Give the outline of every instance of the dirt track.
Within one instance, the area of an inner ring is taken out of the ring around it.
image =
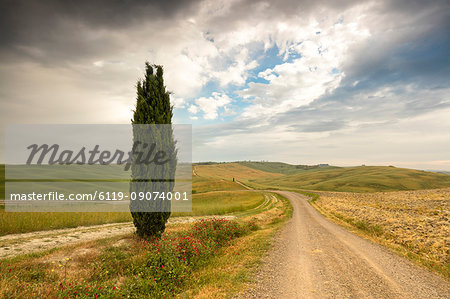
[[[257,276],[257,287],[240,295],[244,298],[450,298],[450,284],[439,276],[422,269],[403,258],[378,245],[363,239],[328,221],[306,202],[306,197],[296,193],[281,191],[277,192],[288,198],[294,207],[293,217],[282,230],[275,241],[274,248],[266,259],[263,267]]]

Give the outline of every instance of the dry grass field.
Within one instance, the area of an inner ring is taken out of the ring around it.
[[[194,194],[215,191],[232,191],[245,190],[244,187],[235,182],[216,179],[210,179],[197,176],[193,176],[192,187],[192,193]]]
[[[401,251],[412,258],[420,261],[425,265],[436,270],[449,278],[450,270],[450,188],[441,189],[410,191],[366,193],[362,194],[342,192],[317,192],[320,196],[314,203],[322,212],[332,217],[337,218],[379,239],[383,239],[383,243]]]
[[[203,165],[194,165],[194,176],[205,177],[217,179],[222,180],[226,180],[230,181],[234,178],[240,181],[247,181],[251,179],[262,179],[267,178],[267,179],[279,177],[283,176],[283,174],[266,172],[261,170],[255,169],[242,165],[238,163],[217,163],[219,164]]]

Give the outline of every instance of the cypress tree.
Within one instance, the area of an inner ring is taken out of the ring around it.
[[[133,127],[133,153],[132,158],[130,192],[137,194],[145,194],[157,192],[164,194],[173,191],[176,166],[176,151],[171,122],[172,122],[173,108],[170,104],[170,94],[164,85],[162,66],[145,63],[145,79],[137,81],[137,101],[132,121]],[[165,225],[170,215],[170,201],[165,200],[161,197],[154,199],[153,196],[151,200],[130,200],[130,208],[137,235],[144,238],[153,236],[160,237],[165,229]],[[139,163],[136,152],[142,152],[145,158],[150,150],[150,146],[145,147],[143,144],[156,144],[155,152],[162,150],[167,154],[168,162],[162,165]],[[151,124],[156,126],[139,126],[142,124]]]

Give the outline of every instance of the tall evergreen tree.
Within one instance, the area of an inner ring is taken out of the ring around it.
[[[173,106],[170,105],[170,95],[164,85],[162,66],[146,63],[145,78],[137,82],[137,102],[132,121],[133,129],[132,180],[130,184],[130,192],[147,194],[157,192],[164,195],[173,190],[176,165],[176,150],[171,123]],[[166,223],[170,215],[170,201],[164,200],[163,196],[154,200],[135,200],[130,202],[130,209],[137,234],[141,237],[146,238],[152,236],[159,237],[164,232]],[[154,153],[161,150],[166,153],[168,162],[162,165],[143,163],[139,163],[136,152],[142,152],[142,157],[146,157],[151,150],[151,146],[143,146],[150,143],[155,143]],[[151,124],[156,126],[139,126]]]

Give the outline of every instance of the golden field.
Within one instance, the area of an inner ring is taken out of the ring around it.
[[[378,239],[382,239],[391,247],[403,250],[408,255],[413,255],[426,265],[437,270],[448,277],[450,264],[450,188],[441,189],[410,191],[366,193],[330,192],[317,192],[320,196],[314,203],[320,211],[334,218],[340,219]]]
[[[274,178],[284,176],[279,173],[272,173],[248,167],[235,162],[231,163],[219,163],[208,165],[193,165],[193,176],[206,177],[206,178],[224,180],[232,181],[233,177],[234,179],[240,181],[247,181],[253,179],[265,179]]]

